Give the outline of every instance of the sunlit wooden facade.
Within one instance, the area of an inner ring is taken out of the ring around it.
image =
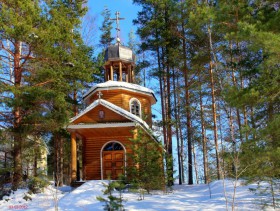
[[[153,91],[147,88],[134,84],[134,56],[131,50],[118,44],[113,46],[108,47],[106,55],[105,72],[104,74],[105,82],[93,86],[84,96],[84,101],[87,107],[71,119],[67,129],[71,134],[71,181],[73,182],[77,180],[77,151],[77,141],[82,142],[82,180],[97,180],[110,178],[115,179],[121,174],[125,174],[124,168],[128,163],[127,153],[131,153],[129,138],[130,140],[136,133],[136,127],[140,127],[148,131],[152,124],[151,107],[156,101]],[[151,141],[156,141],[153,137],[151,137]]]

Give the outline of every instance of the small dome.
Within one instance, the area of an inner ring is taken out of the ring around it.
[[[105,62],[116,61],[120,61],[118,60],[129,62],[135,63],[135,54],[133,54],[132,50],[124,46],[118,44],[116,45],[112,45],[107,48],[105,54]]]

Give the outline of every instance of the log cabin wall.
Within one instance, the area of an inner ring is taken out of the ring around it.
[[[116,89],[118,90],[103,90],[101,91],[103,95],[102,98],[103,99],[116,105],[130,112],[130,107],[129,103],[132,98],[135,98],[139,100],[141,104],[141,111],[143,115],[144,113],[146,120],[145,118],[146,123],[150,126],[152,125],[152,114],[151,109],[152,103],[148,96],[140,93],[135,93],[124,90]],[[86,102],[87,104],[88,105],[98,99],[97,92],[88,98]]]
[[[112,129],[112,128],[108,130],[124,130],[122,131],[123,133],[125,129],[127,132],[128,130],[127,135],[117,136],[106,136],[106,134],[104,134],[104,136],[95,137],[91,137],[87,138],[84,142],[84,147],[83,158],[84,156],[83,172],[84,180],[100,180],[101,178],[101,151],[103,146],[107,143],[112,141],[121,143],[125,148],[126,156],[126,160],[128,160],[128,158],[127,154],[131,153],[131,149],[130,147],[131,141],[128,139],[132,138],[132,136],[130,130],[127,128],[116,128]]]

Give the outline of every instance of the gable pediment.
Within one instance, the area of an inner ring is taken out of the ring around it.
[[[109,108],[104,105],[97,103],[94,102],[93,104],[97,104],[93,106],[90,105],[91,108],[87,108],[79,114],[71,120],[71,124],[85,124],[104,123],[123,122],[131,122],[131,120],[124,116]]]
[[[146,122],[139,117],[133,114],[122,108],[102,99],[98,99],[92,103],[85,109],[76,116],[71,119],[67,129],[71,130],[72,129],[80,129],[101,128],[134,127],[138,125],[142,127],[144,130],[149,131],[150,129]],[[100,118],[99,113],[100,111],[104,111],[104,118]]]

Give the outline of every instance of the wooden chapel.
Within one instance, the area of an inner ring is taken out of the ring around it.
[[[94,86],[82,97],[87,107],[71,119],[67,129],[71,135],[71,183],[77,180],[77,151],[77,140],[82,141],[82,180],[89,180],[117,179],[120,174],[125,174],[125,166],[127,166],[127,154],[131,152],[129,139],[133,138],[136,133],[137,127],[141,127],[144,131],[148,131],[152,125],[151,106],[157,102],[153,91],[149,89],[134,83],[135,56],[132,50],[118,43],[110,46],[106,49],[105,60],[105,70],[104,74],[105,82]],[[156,141],[152,136],[150,141]]]

